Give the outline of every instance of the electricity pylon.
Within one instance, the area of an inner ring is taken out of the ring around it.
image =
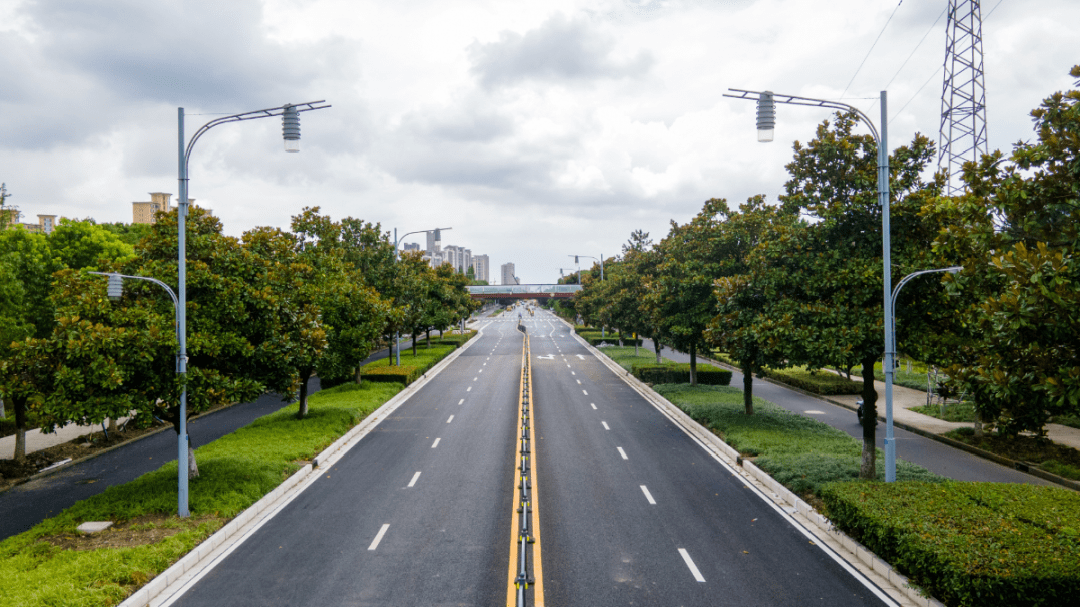
[[[987,151],[985,92],[980,0],[949,0],[944,74],[939,135],[939,170],[946,170],[948,175],[947,193],[953,196],[962,192],[961,177],[963,162],[976,161]]]

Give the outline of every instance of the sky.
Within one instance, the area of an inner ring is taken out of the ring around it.
[[[725,198],[734,206],[759,193],[772,200],[781,193],[794,141],[809,141],[828,110],[780,105],[774,143],[757,143],[753,103],[722,97],[729,87],[845,101],[879,121],[878,93],[888,89],[888,142],[893,149],[920,133],[938,141],[948,0],[546,0],[542,2],[479,0],[154,0],[3,0],[0,4],[0,178],[29,222],[41,214],[130,223],[133,202],[150,200],[149,192],[177,193],[177,107],[186,108],[187,136],[216,116],[325,99],[333,108],[302,113],[301,153],[285,154],[278,117],[224,125],[201,136],[191,157],[190,196],[219,217],[230,236],[266,224],[283,228],[305,207],[316,206],[334,219],[351,216],[404,232],[451,227],[442,240],[489,256],[493,284],[503,263],[513,262],[522,283],[553,282],[574,264],[571,254],[611,257],[638,228],[660,241],[673,222],[687,223],[710,197]],[[1074,86],[1067,71],[1080,61],[1080,3],[1075,0],[991,0],[981,3],[989,149],[1004,149],[1034,136],[1029,112],[1049,95]]]

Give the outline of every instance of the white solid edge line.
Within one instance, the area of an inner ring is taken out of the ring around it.
[[[450,415],[446,423],[448,424],[451,423],[454,417],[454,415]]]
[[[900,603],[889,595],[875,583],[859,571],[792,516],[765,494],[761,489],[751,482],[745,484],[763,501],[816,546],[824,552],[853,577],[861,583],[883,602],[892,607],[900,607]],[[733,475],[745,481],[744,475],[727,462],[722,459],[718,453],[693,434],[690,429],[632,383],[623,375],[615,371],[608,362],[600,357],[597,351],[592,353],[617,376],[659,411]]]
[[[374,551],[380,543],[389,527],[389,524],[384,524],[380,529],[368,549],[370,551]]]
[[[628,460],[628,457],[622,447],[617,447],[617,448],[623,460]]]
[[[651,494],[645,485],[639,485],[649,503],[652,505],[656,505],[656,502]]]
[[[439,443],[441,439],[442,438],[436,438],[433,443],[431,448],[436,448]]]
[[[604,426],[605,430],[610,430],[610,428],[606,422],[607,421],[602,421],[602,425]]]
[[[239,539],[226,538],[221,544],[226,547],[213,557],[204,565],[200,562],[194,563],[182,577],[186,577],[193,570],[197,569],[193,576],[177,584],[169,584],[151,599],[151,603],[156,603],[156,607],[170,607],[252,536],[323,476],[320,470],[311,470],[307,477],[296,482],[272,503],[273,507],[250,527],[241,526]],[[448,366],[475,342],[471,340],[430,370],[435,372],[413,383],[378,408],[345,435],[342,440],[351,433],[352,437],[336,447],[337,441],[318,455],[326,458],[326,468],[329,469],[363,438],[414,395],[443,369]],[[134,605],[129,597],[121,605]],[[482,329],[478,332],[477,339],[482,335]]]
[[[416,483],[421,474],[421,471],[417,471],[412,478],[407,487],[413,487]]]
[[[703,582],[707,581],[703,577],[695,564],[685,549],[679,547],[678,551],[686,564],[695,578],[697,582]]]

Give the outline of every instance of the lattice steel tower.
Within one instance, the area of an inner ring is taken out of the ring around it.
[[[980,0],[949,0],[944,78],[939,135],[939,168],[947,171],[949,178],[947,193],[954,196],[963,190],[960,178],[963,162],[976,161],[987,151],[985,94]]]

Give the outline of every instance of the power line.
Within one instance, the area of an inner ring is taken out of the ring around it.
[[[898,10],[903,0],[900,1],[884,25],[881,31],[870,48],[843,92],[841,97],[842,99],[853,83],[855,79],[879,41],[888,25]]]
[[[922,38],[894,75],[886,85],[883,90],[888,90],[889,87],[916,52],[943,16],[946,14],[947,9],[946,7],[939,15],[935,21],[926,32]]]

